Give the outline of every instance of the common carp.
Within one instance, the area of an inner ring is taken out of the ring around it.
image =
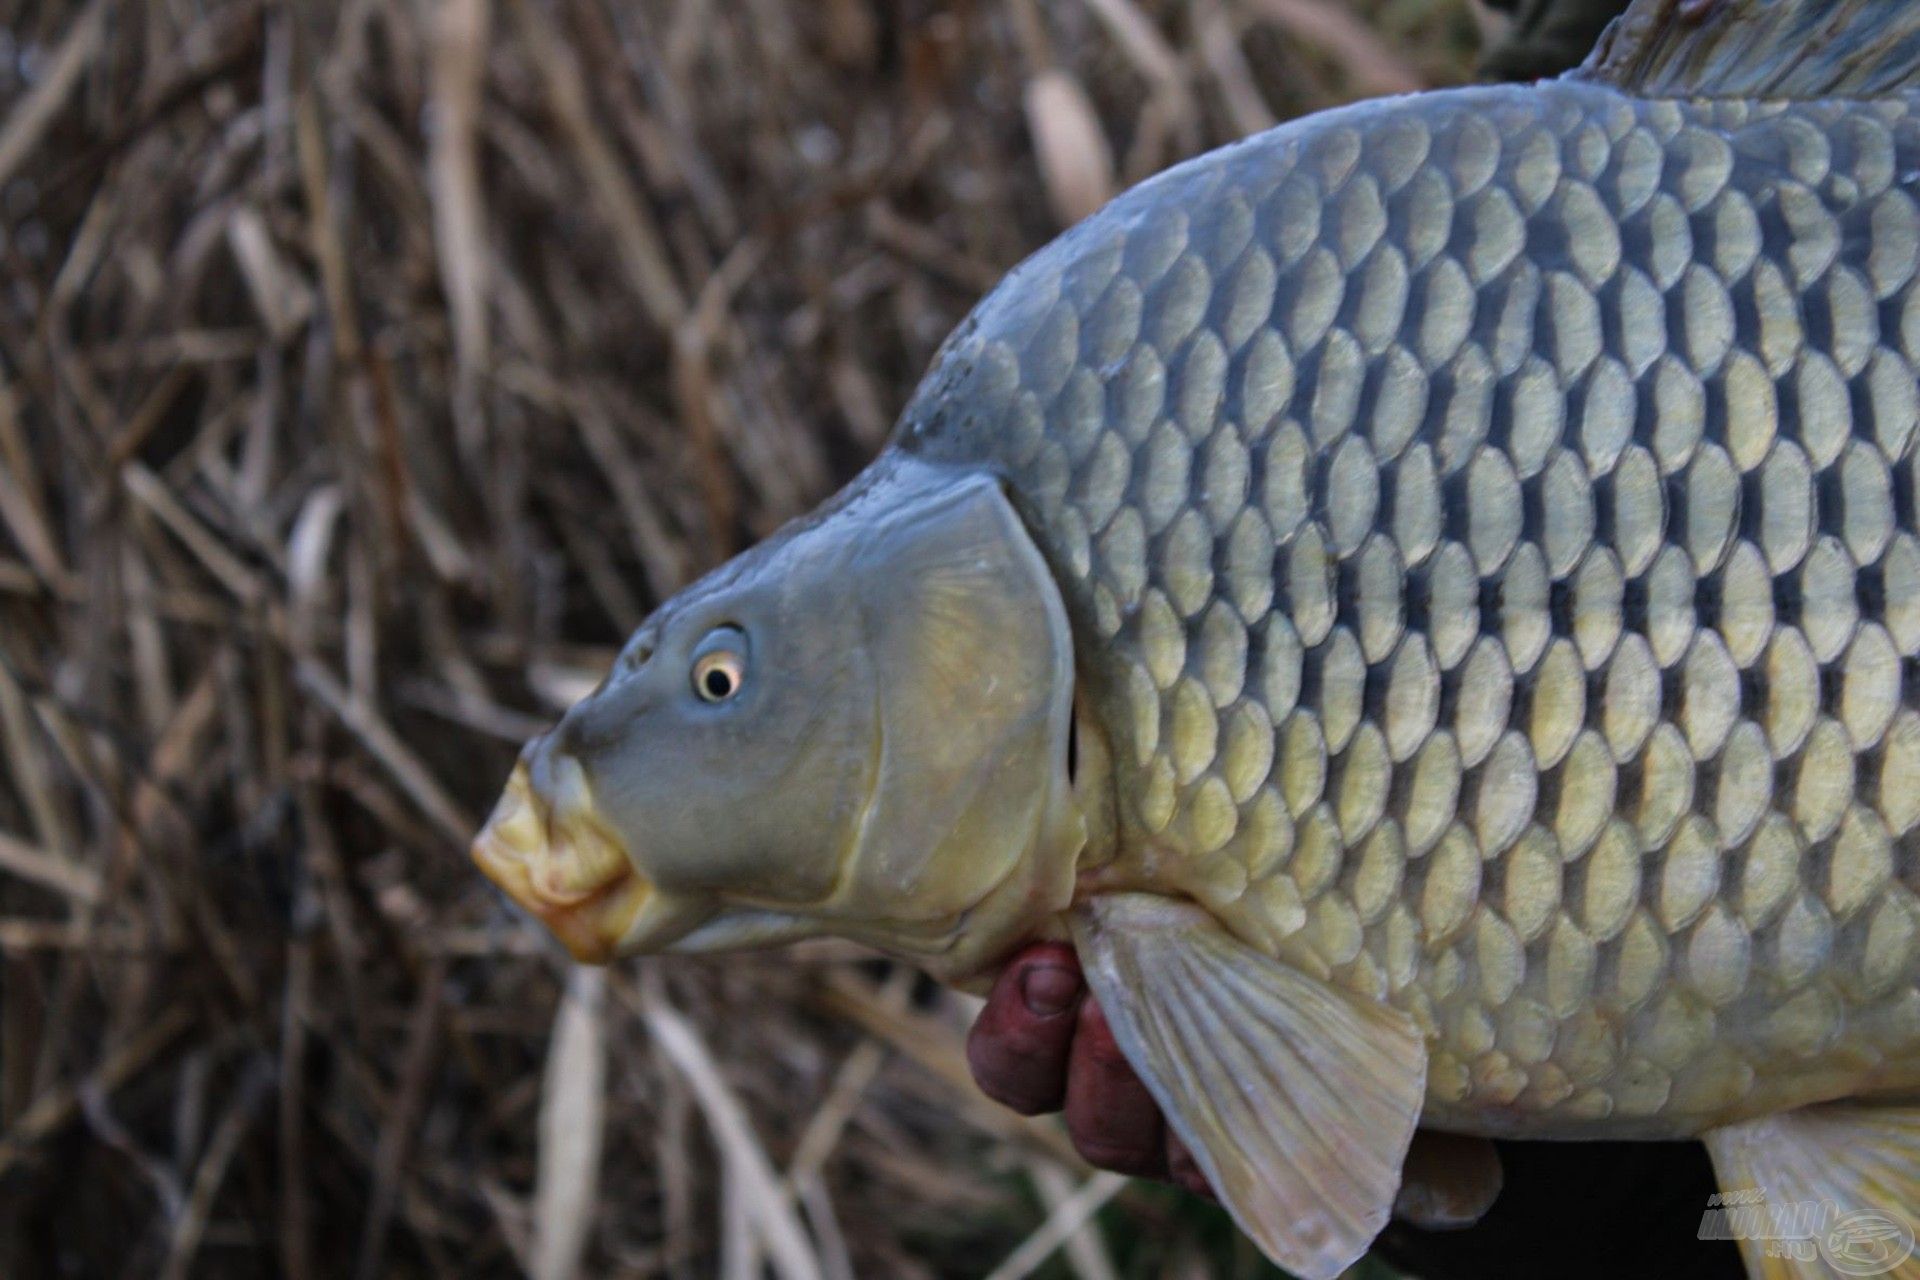
[[[526,750],[474,856],[581,959],[752,946],[832,932],[911,958],[945,981],[975,986],[1019,944],[1069,938],[1126,1054],[1239,1223],[1279,1265],[1320,1280],[1359,1257],[1392,1211],[1415,1127],[1478,1137],[1705,1139],[1724,1188],[1852,1216],[1868,1260],[1905,1277],[1920,1189],[1920,167],[1920,6],[1855,0],[1637,0],[1581,70],[1551,83],[1438,91],[1322,113],[1195,159],[1133,189],[1016,268],[945,343],[881,456],[832,502],[669,599],[633,636],[604,684]],[[1743,1240],[1757,1274],[1824,1274],[1820,1257]]]

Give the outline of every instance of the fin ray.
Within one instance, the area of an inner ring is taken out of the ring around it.
[[[1274,1262],[1306,1280],[1331,1280],[1365,1251],[1391,1212],[1407,1147],[1425,1095],[1425,1039],[1404,1012],[1353,998],[1240,942],[1198,907],[1138,893],[1095,898],[1076,911],[1072,922],[1082,964],[1120,1045],[1238,1223]]]
[[[1676,0],[1638,0],[1610,27],[1588,60],[1573,76],[1648,97],[1859,98],[1889,95],[1920,84],[1920,5],[1890,3],[1886,0],[1725,0],[1683,8]]]
[[[1751,1274],[1769,1280],[1809,1280],[1836,1275],[1886,1276],[1896,1280],[1920,1280],[1920,1260],[1913,1251],[1916,1214],[1920,1212],[1920,1107],[1883,1107],[1837,1103],[1753,1119],[1703,1135],[1723,1191],[1758,1191],[1766,1208],[1748,1216],[1765,1221],[1767,1210],[1799,1205],[1831,1206],[1817,1221],[1816,1233],[1799,1252],[1752,1230],[1734,1231]]]

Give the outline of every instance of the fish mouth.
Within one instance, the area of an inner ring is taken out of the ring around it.
[[[527,761],[518,763],[485,826],[472,843],[470,854],[482,872],[524,909],[541,921],[579,962],[603,964],[634,948],[634,935],[649,907],[659,905],[654,885],[638,871],[623,841],[597,816],[584,772],[572,758],[560,757],[544,770],[545,796],[536,791]]]

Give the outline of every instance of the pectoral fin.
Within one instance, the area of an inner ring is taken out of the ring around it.
[[[1750,1274],[1758,1280],[1806,1280],[1838,1274],[1920,1280],[1920,1258],[1914,1255],[1915,1228],[1920,1225],[1920,1108],[1867,1106],[1836,1103],[1760,1118],[1706,1133],[1704,1140],[1730,1207],[1710,1209],[1702,1226],[1702,1238],[1737,1238]]]
[[[1124,1052],[1236,1221],[1275,1263],[1306,1280],[1330,1280],[1364,1253],[1389,1216],[1424,1095],[1426,1044],[1411,1019],[1394,1009],[1352,998],[1240,943],[1200,908],[1152,896],[1129,894],[1092,899],[1076,913],[1073,929],[1083,968]]]
[[[1405,1160],[1393,1216],[1416,1227],[1429,1230],[1452,1230],[1472,1226],[1491,1208],[1504,1182],[1499,1154],[1489,1139],[1422,1129],[1415,1134]]]

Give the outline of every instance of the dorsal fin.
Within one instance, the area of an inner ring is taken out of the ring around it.
[[[1899,0],[1635,0],[1627,12],[1608,29],[1585,64],[1571,75],[1646,97],[1766,98],[1803,100],[1832,97],[1864,98],[1887,95],[1920,85],[1920,5]]]

